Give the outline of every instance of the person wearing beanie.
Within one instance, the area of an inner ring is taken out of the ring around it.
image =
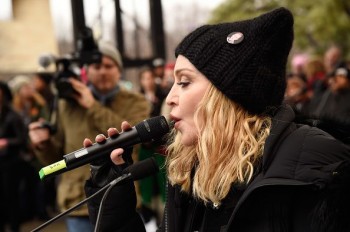
[[[296,231],[350,231],[349,223],[346,217],[349,207],[348,192],[350,150],[340,141],[318,128],[294,123],[294,114],[292,108],[282,102],[286,84],[286,64],[293,40],[293,15],[288,9],[279,8],[252,19],[228,23],[202,26],[192,32],[182,40],[176,49],[175,54],[177,58],[174,70],[175,82],[166,99],[167,103],[171,108],[170,117],[175,126],[170,133],[166,153],[166,168],[168,180],[167,197],[163,220],[158,231],[182,232],[187,231],[242,231],[247,232]],[[127,200],[132,194],[128,188],[116,187],[109,194],[104,203],[107,208],[101,212],[97,211],[101,200],[97,199],[88,202],[91,221],[97,231],[145,231],[142,222],[134,208],[135,204]],[[110,176],[111,170],[119,170],[129,164],[122,157],[129,152],[119,148],[110,153],[113,164],[105,162],[105,169],[95,169],[86,183],[86,195],[90,196],[101,188],[100,180],[102,176],[112,180],[118,177],[117,172]],[[125,121],[121,126],[123,132],[130,129],[131,125]],[[94,140],[99,143],[104,143],[105,137],[99,134]],[[112,128],[107,131],[108,136],[115,136],[118,131]],[[84,147],[92,146],[92,141],[85,138]]]
[[[102,40],[98,42],[98,48],[100,52],[101,52],[103,56],[106,56],[113,60],[114,62],[118,67],[120,71],[123,71],[123,65],[122,58],[119,52],[115,47],[114,45],[107,41]]]
[[[73,89],[71,98],[61,98],[58,103],[58,112],[56,129],[56,133],[51,133],[48,127],[43,128],[42,121],[37,121],[29,125],[29,135],[37,156],[41,161],[44,166],[49,165],[62,159],[64,155],[81,148],[81,142],[86,136],[93,137],[98,133],[102,133],[113,125],[120,125],[122,121],[127,120],[135,124],[149,117],[150,113],[150,107],[148,102],[143,95],[125,89],[120,85],[120,81],[123,69],[123,65],[120,53],[115,46],[105,41],[100,41],[98,44],[102,57],[101,62],[91,64],[86,67],[87,83],[81,81],[76,78],[68,78]],[[63,212],[85,199],[84,192],[84,184],[90,175],[90,168],[88,164],[73,171],[64,173],[60,176],[57,191],[57,200],[59,210]],[[71,213],[66,219],[66,224],[69,232],[93,231],[88,218],[88,210],[86,205]],[[134,152],[136,158],[137,152],[135,148]]]
[[[22,166],[20,174],[21,180],[21,187],[20,191],[21,199],[21,205],[23,214],[22,218],[38,218],[41,220],[47,220],[50,218],[47,207],[48,203],[42,201],[42,198],[47,199],[50,193],[55,190],[51,191],[48,184],[40,181],[37,177],[37,173],[40,169],[41,163],[35,155],[28,139],[28,125],[40,119],[49,120],[49,108],[47,103],[43,96],[33,87],[33,78],[28,75],[16,75],[8,82],[13,94],[13,99],[12,104],[13,108],[20,116],[25,127],[26,143],[22,145],[20,155],[21,153]]]
[[[23,75],[19,75],[15,76],[10,80],[8,84],[12,92],[15,94],[25,85],[30,85],[31,83],[31,78],[29,76]]]

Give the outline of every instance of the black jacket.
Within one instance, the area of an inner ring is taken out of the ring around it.
[[[325,91],[321,96],[321,97],[314,99],[312,99],[313,108],[310,109],[309,114],[313,114],[319,117],[330,117],[330,116],[347,119],[350,115],[350,89],[345,89],[335,93],[330,90]]]
[[[24,123],[20,115],[12,109],[9,105],[5,105],[0,111],[0,138],[4,138],[8,140],[8,146],[4,149],[0,150],[0,167],[2,168],[6,166],[13,169],[14,172],[17,165],[14,165],[15,162],[19,162],[20,158],[20,153],[26,145],[27,137],[27,131],[25,127]]]
[[[290,107],[282,107],[273,119],[273,124],[270,135],[267,139],[263,156],[262,164],[253,181],[247,186],[233,186],[232,191],[219,209],[214,209],[210,204],[206,207],[185,194],[180,192],[177,186],[168,186],[168,196],[162,225],[158,231],[169,231],[173,232],[193,231],[196,221],[200,221],[200,231],[257,231],[261,232],[268,231],[349,231],[350,227],[343,212],[349,209],[350,204],[347,196],[350,192],[348,185],[350,171],[346,163],[350,160],[349,148],[322,130],[306,125],[299,125],[294,123],[294,114]],[[197,218],[198,207],[202,207],[204,214]],[[215,230],[212,229],[213,224],[216,224]],[[116,200],[112,196],[111,201]],[[134,231],[139,231],[136,227]]]

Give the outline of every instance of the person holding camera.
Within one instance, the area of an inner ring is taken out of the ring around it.
[[[149,117],[150,111],[149,105],[145,98],[140,94],[123,89],[119,84],[123,67],[121,56],[116,48],[105,41],[101,41],[98,45],[99,50],[102,55],[102,59],[100,63],[94,63],[87,66],[88,83],[86,84],[76,78],[69,78],[68,80],[74,92],[72,93],[71,98],[66,98],[60,99],[58,106],[58,118],[57,129],[54,134],[50,134],[50,130],[43,125],[43,121],[34,122],[29,125],[29,134],[37,156],[43,164],[49,164],[61,160],[64,155],[77,149],[81,148],[81,141],[87,137],[94,137],[97,133],[101,133],[110,127],[119,125],[125,120],[136,123]],[[57,192],[58,207],[63,212],[85,199],[84,188],[85,181],[90,177],[90,167],[86,165],[72,171],[66,172],[60,176]],[[86,206],[83,206],[71,213],[66,220],[66,224],[69,232],[88,231],[93,231],[88,218],[88,211]]]

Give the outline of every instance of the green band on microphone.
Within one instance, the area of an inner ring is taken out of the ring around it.
[[[43,168],[39,171],[40,180],[51,174],[63,169],[67,167],[66,164],[65,160],[60,160],[62,161],[59,161]]]

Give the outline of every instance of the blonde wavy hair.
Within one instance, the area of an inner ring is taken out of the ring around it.
[[[252,115],[237,104],[230,100],[212,85],[211,85],[200,102],[194,116],[195,124],[198,130],[198,142],[191,146],[184,146],[180,143],[181,139],[181,133],[177,133],[174,129],[171,133],[172,142],[168,145],[167,152],[168,154],[166,163],[169,181],[172,185],[176,184],[180,186],[182,191],[193,194],[193,196],[202,200],[206,203],[211,202],[219,204],[228,194],[233,183],[248,183],[251,179],[253,175],[255,166],[262,155],[265,141],[270,132],[271,122],[271,117]]]

